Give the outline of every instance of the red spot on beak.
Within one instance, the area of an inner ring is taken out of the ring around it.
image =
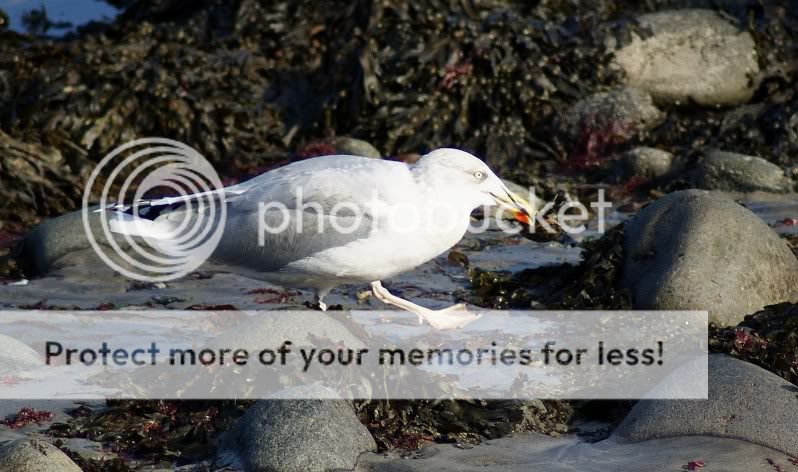
[[[524,224],[528,225],[530,224],[530,220],[529,216],[526,212],[519,210],[514,210],[513,213],[514,218],[518,221]]]

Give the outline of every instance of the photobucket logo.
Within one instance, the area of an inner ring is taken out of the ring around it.
[[[371,196],[360,195],[351,201],[332,202],[316,198],[306,201],[303,187],[298,187],[287,201],[258,202],[258,245],[267,246],[272,239],[268,236],[288,233],[292,235],[332,233],[343,235],[360,235],[364,237],[376,227],[385,233],[412,238],[419,235],[422,239],[439,235],[443,237],[465,231],[476,234],[492,231],[500,231],[510,234],[517,234],[522,232],[577,235],[586,231],[588,222],[595,222],[597,233],[604,233],[606,228],[606,211],[612,207],[612,203],[606,200],[604,189],[599,189],[595,200],[587,205],[577,200],[569,199],[559,202],[541,200],[536,194],[533,187],[529,189],[529,207],[528,224],[520,225],[516,222],[520,208],[499,204],[482,207],[482,219],[474,220],[467,217],[471,209],[456,198],[411,198],[388,201],[380,198],[380,191],[371,191]]]
[[[82,218],[84,229],[91,246],[100,258],[115,271],[131,279],[154,282],[170,281],[185,276],[205,262],[217,246],[224,230],[226,210],[221,180],[209,162],[194,149],[177,141],[161,138],[145,138],[130,142],[115,149],[102,159],[90,176],[83,195]],[[101,184],[99,207],[90,205],[94,189]]]

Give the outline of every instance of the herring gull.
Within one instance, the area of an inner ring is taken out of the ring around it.
[[[392,294],[381,284],[382,280],[412,269],[447,251],[463,237],[469,226],[474,208],[485,205],[500,205],[518,220],[528,224],[535,211],[526,200],[510,191],[482,160],[462,150],[444,148],[432,151],[411,165],[400,162],[348,155],[323,156],[295,162],[262,174],[250,180],[221,190],[226,211],[223,236],[208,262],[211,266],[285,287],[313,289],[318,306],[325,311],[324,297],[333,287],[344,284],[369,283],[374,296],[382,302],[410,311],[437,329],[458,328],[477,318],[461,304],[438,310],[426,308]],[[175,203],[193,197],[189,196],[137,202],[139,208],[149,207],[152,224],[185,219],[185,212]],[[110,227],[116,232],[145,236],[118,222]],[[195,210],[190,218],[202,218],[202,212]]]

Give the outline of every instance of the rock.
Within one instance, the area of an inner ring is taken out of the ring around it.
[[[661,438],[685,436],[711,436],[740,439],[772,448],[789,454],[798,451],[798,437],[795,433],[795,427],[798,423],[798,387],[772,373],[750,363],[724,355],[709,355],[709,400],[643,400],[636,405],[613,434],[616,438],[632,441],[644,441]]]
[[[578,138],[585,134],[586,130],[603,131],[609,134],[616,134],[620,135],[629,134],[635,130],[652,127],[662,120],[662,113],[653,103],[649,94],[637,88],[621,87],[609,91],[596,93],[577,102],[571,108],[563,117],[562,126],[563,131],[571,138]]]
[[[42,365],[42,360],[36,352],[36,351],[23,342],[8,336],[0,334],[0,373],[5,375]]]
[[[337,153],[342,154],[376,158],[381,158],[382,155],[374,146],[367,142],[362,140],[346,137],[340,137],[335,139],[334,146]]]
[[[285,392],[281,400],[260,400],[250,407],[231,432],[222,440],[223,446],[236,448],[241,462],[246,471],[294,471],[301,472],[324,471],[332,469],[353,469],[359,456],[365,452],[376,450],[376,444],[369,432],[358,420],[350,403],[343,400],[333,400],[305,399],[308,395],[328,397],[334,393],[325,394],[323,387],[302,387]]]
[[[41,276],[65,265],[65,257],[91,247],[83,225],[82,211],[75,211],[55,218],[46,220],[29,231],[24,238],[20,256],[21,262],[27,273],[33,276]],[[89,209],[90,227],[98,242],[107,244],[107,238],[103,237],[103,232],[100,220],[102,213],[96,213]],[[122,238],[116,238],[121,247],[126,248],[130,246]],[[102,263],[97,257],[97,262]]]
[[[791,182],[781,167],[759,157],[715,150],[709,150],[705,155],[697,170],[696,177],[696,183],[700,188],[734,191],[755,191],[759,190],[775,192],[786,192],[790,190]]]
[[[785,242],[755,214],[735,202],[703,190],[687,190],[670,194],[645,207],[624,226],[624,260],[620,285],[629,289],[633,305],[636,309],[676,309],[709,310],[709,320],[721,326],[736,325],[747,314],[753,313],[768,305],[792,299],[798,278],[798,262]]]
[[[615,62],[626,72],[628,84],[648,91],[659,102],[682,104],[691,99],[702,105],[732,105],[748,101],[753,95],[751,77],[759,71],[755,44],[751,35],[732,24],[712,10],[687,9],[658,12],[637,18],[644,31],[650,31],[653,35],[644,39],[635,35],[632,42],[615,53]]]
[[[31,472],[82,472],[79,467],[61,451],[51,444],[36,438],[21,439],[0,447],[0,471]]]
[[[654,148],[644,147],[637,147],[624,154],[622,162],[624,169],[624,174],[628,176],[638,176],[648,178],[654,178],[663,176],[669,174],[672,170],[674,162],[674,157],[671,153]]]

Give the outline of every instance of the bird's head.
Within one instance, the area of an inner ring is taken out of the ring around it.
[[[452,192],[466,205],[473,209],[483,205],[500,205],[515,219],[525,224],[529,225],[536,211],[527,200],[511,191],[482,160],[464,151],[441,147],[423,156],[412,166],[416,172],[423,174],[423,178],[441,191]]]

